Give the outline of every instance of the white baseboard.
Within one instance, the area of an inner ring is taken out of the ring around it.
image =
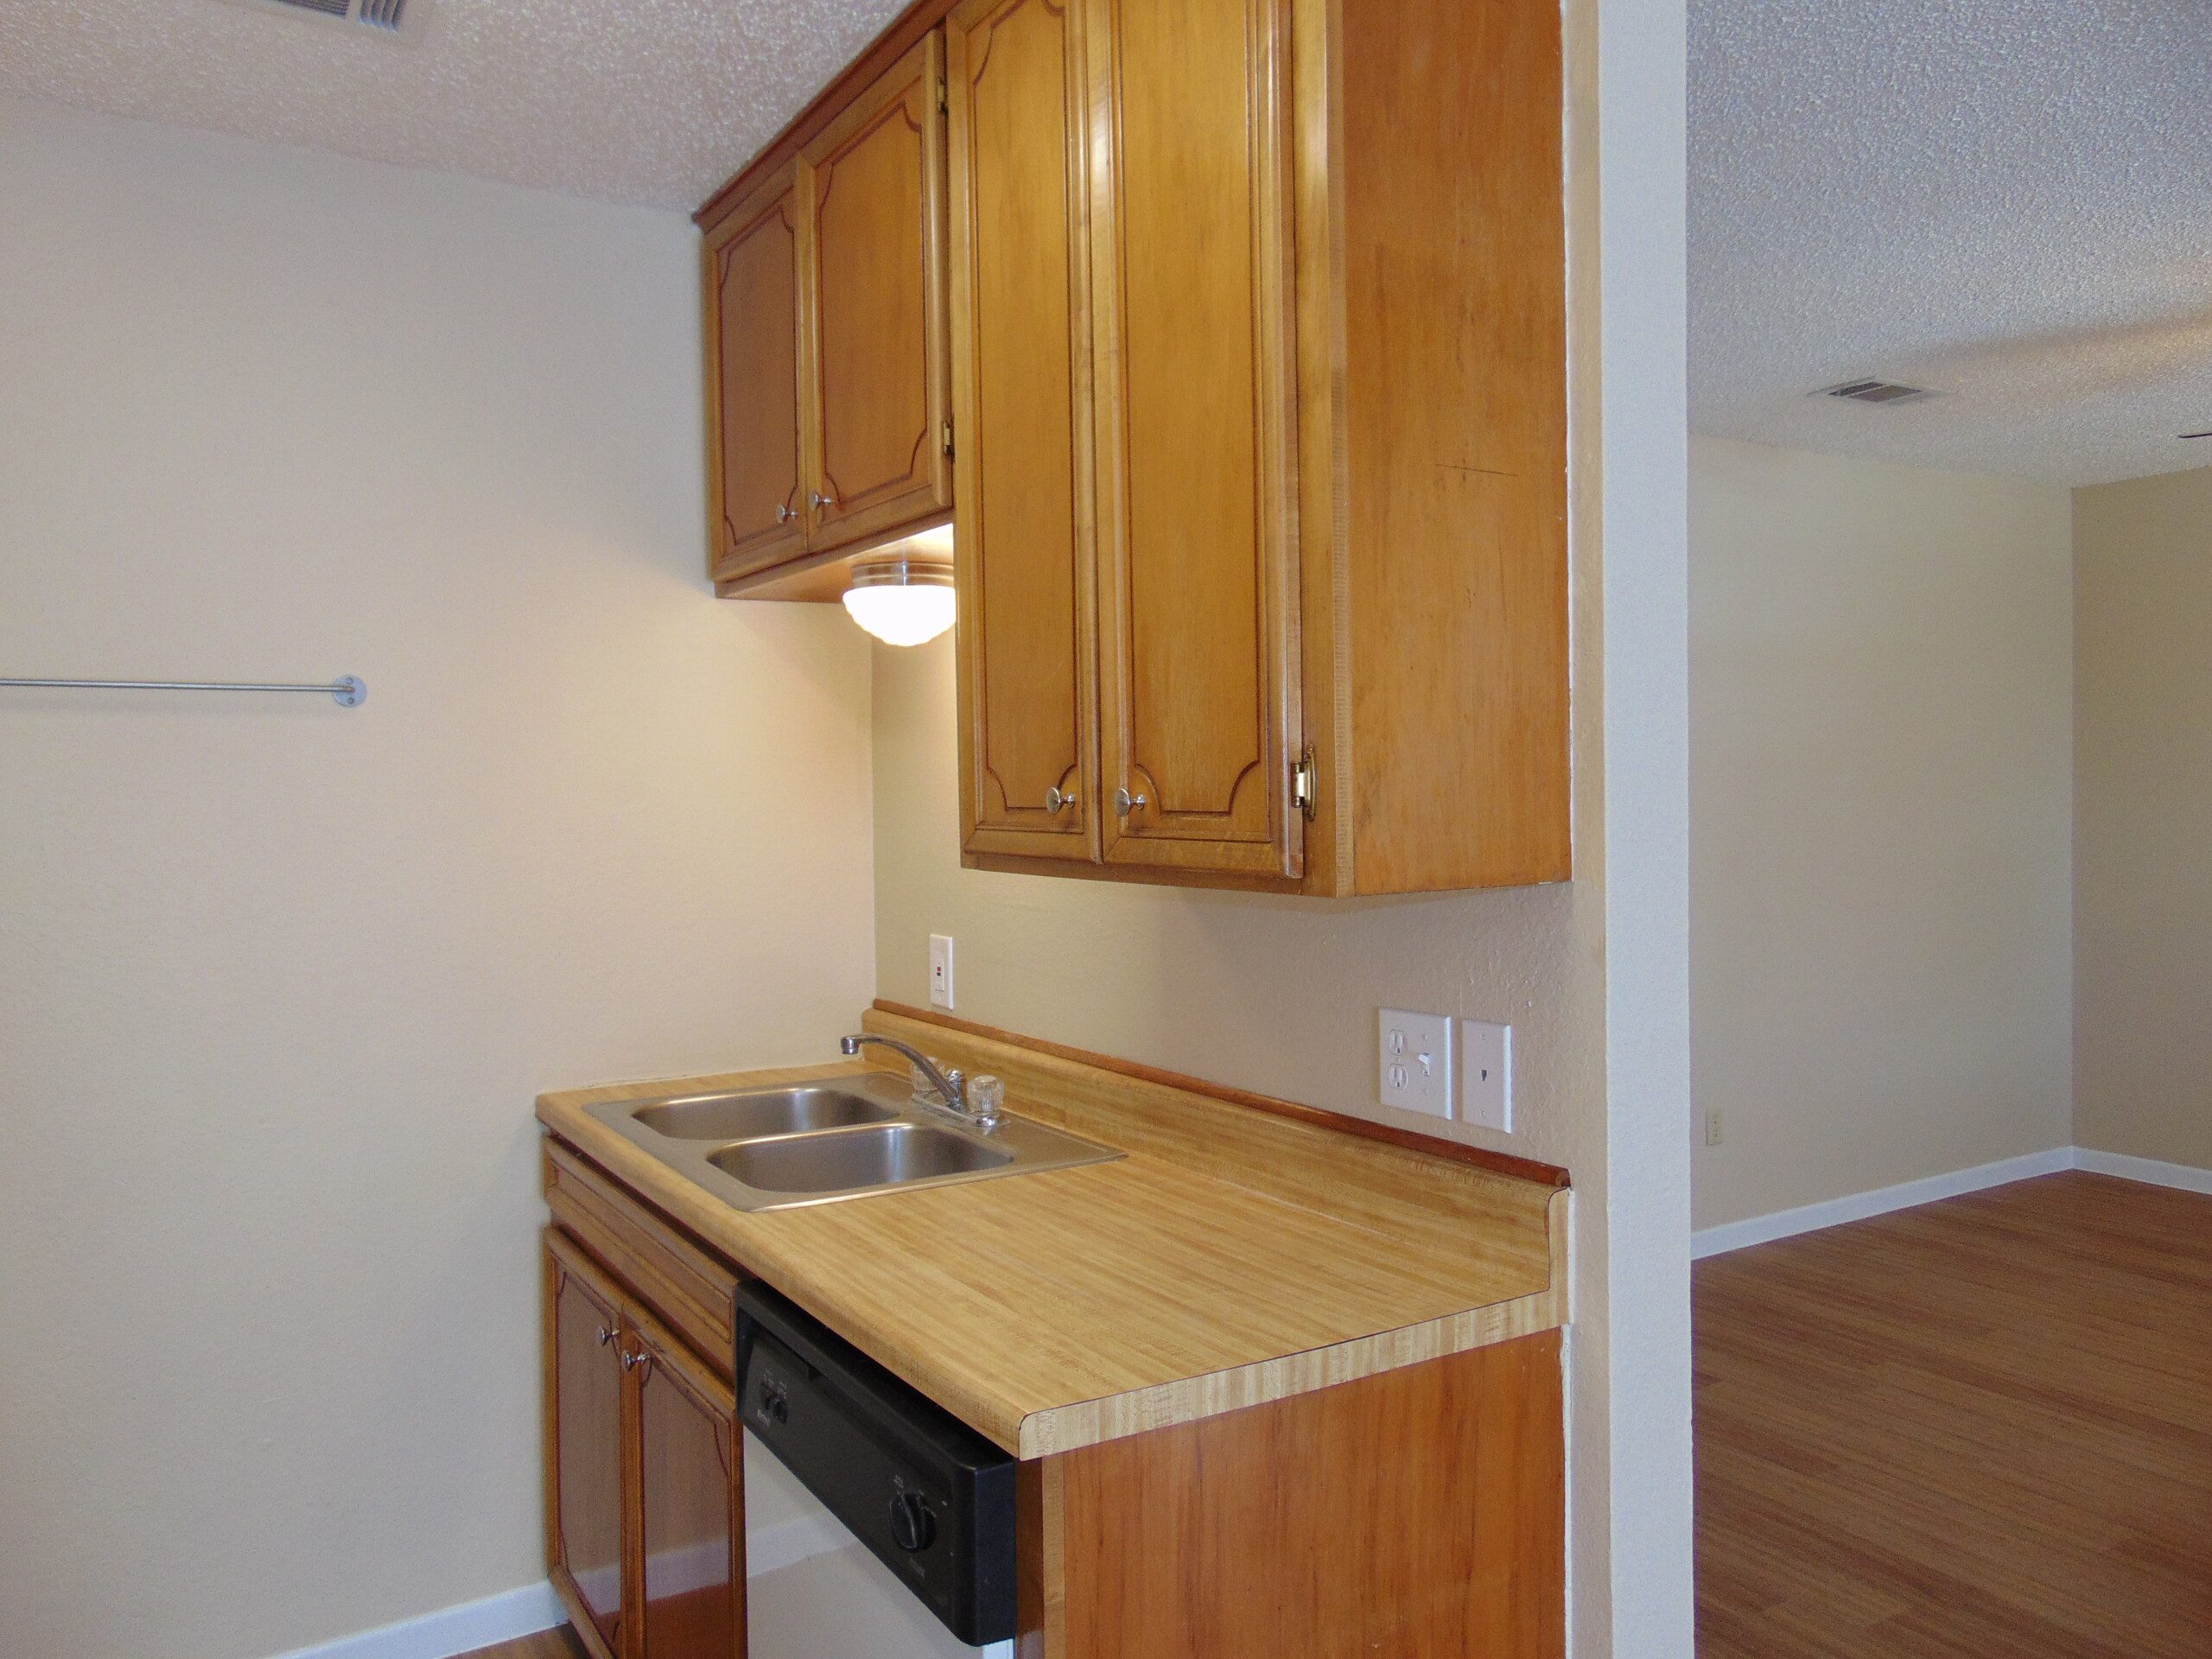
[[[2212,1194],[2212,1170],[2077,1147],[2075,1166],[2082,1171],[2202,1194]]]
[[[543,1582],[283,1655],[279,1659],[447,1659],[555,1627],[566,1620],[566,1611],[550,1584]],[[851,1535],[825,1512],[798,1516],[748,1535],[747,1545],[748,1578],[849,1546],[858,1547]],[[689,1576],[692,1582],[706,1583],[706,1573],[690,1571],[698,1565],[680,1553],[660,1563],[662,1571],[674,1580]],[[715,1562],[727,1564],[726,1552],[709,1548]]]
[[[1699,1230],[1692,1235],[1692,1258],[1700,1259],[1776,1240],[2075,1167],[2075,1150],[2071,1147],[2059,1147]]]
[[[281,1659],[446,1659],[552,1628],[566,1620],[566,1612],[549,1582],[541,1582],[286,1654]]]
[[[1692,1234],[1694,1260],[2043,1175],[2075,1170],[2212,1196],[2212,1170],[2069,1146],[1699,1230]]]

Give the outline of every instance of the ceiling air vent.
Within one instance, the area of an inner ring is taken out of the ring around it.
[[[1928,390],[1869,378],[1849,381],[1821,389],[1814,395],[1834,397],[1872,404],[1891,404],[1923,398],[1934,395]]]
[[[234,3],[261,12],[280,14],[315,22],[372,31],[387,38],[411,41],[419,36],[432,0],[231,0]]]

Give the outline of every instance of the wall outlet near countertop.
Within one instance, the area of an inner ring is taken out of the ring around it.
[[[929,941],[929,964],[930,1002],[932,1007],[950,1011],[955,1006],[954,969],[954,939],[950,936],[932,934]]]
[[[1725,1135],[1725,1122],[1723,1110],[1718,1107],[1707,1109],[1703,1116],[1703,1140],[1706,1147],[1716,1147],[1723,1144]]]
[[[1462,1021],[1459,1037],[1461,1084],[1459,1116],[1466,1122],[1504,1134],[1511,1134],[1515,1128],[1511,1076],[1511,1027],[1468,1019]]]
[[[1385,1008],[1379,1011],[1378,1097],[1382,1103],[1447,1119],[1452,1116],[1450,1020],[1446,1017]]]

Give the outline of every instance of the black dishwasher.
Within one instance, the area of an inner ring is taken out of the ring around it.
[[[779,1294],[755,1281],[735,1290],[735,1367],[742,1421],[960,1640],[973,1646],[1008,1640],[1016,1634],[1016,1459],[897,1377]]]

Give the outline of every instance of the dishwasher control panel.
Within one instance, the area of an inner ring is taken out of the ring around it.
[[[735,1367],[744,1425],[962,1641],[976,1646],[1009,1639],[1016,1634],[1015,1459],[779,1294],[755,1281],[739,1286],[735,1294]]]

